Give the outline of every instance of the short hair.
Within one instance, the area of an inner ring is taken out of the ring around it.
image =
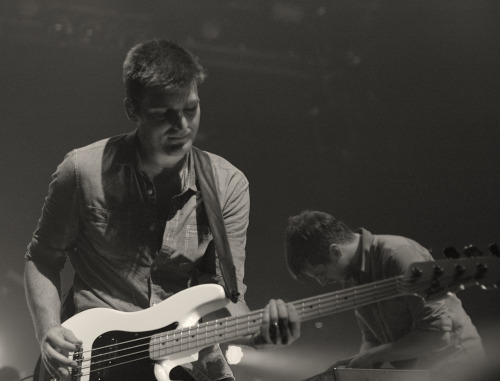
[[[326,264],[329,260],[329,248],[330,244],[346,244],[352,242],[355,238],[355,234],[348,225],[325,212],[306,210],[298,214],[289,218],[285,233],[285,253],[287,266],[290,273],[295,279],[301,280],[305,279],[304,270],[307,263],[313,266],[320,264]]]
[[[165,90],[174,92],[185,88],[193,84],[199,85],[203,82],[206,76],[206,72],[199,62],[197,57],[173,41],[164,39],[155,39],[140,43],[132,47],[127,54],[123,64],[123,79],[126,95],[135,106],[139,105],[141,97],[145,89],[153,89],[160,88]]]

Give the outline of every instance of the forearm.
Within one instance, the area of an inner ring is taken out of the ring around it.
[[[363,353],[367,351],[372,348],[377,346],[377,344],[369,341],[362,341],[362,344],[361,342],[359,353]]]
[[[442,348],[448,344],[448,338],[449,334],[447,332],[435,331],[414,330],[405,336],[393,342],[370,348],[367,352],[371,355],[374,360],[378,362],[391,362],[415,358],[423,355],[429,352]]]
[[[34,323],[37,339],[40,341],[48,330],[52,327],[60,325],[60,311],[61,307],[60,294],[61,282],[59,272],[41,264],[28,260],[25,265],[25,284],[27,303]]]

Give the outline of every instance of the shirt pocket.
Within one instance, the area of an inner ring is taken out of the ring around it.
[[[93,246],[99,255],[114,261],[127,261],[134,257],[139,255],[139,251],[140,222],[135,213],[128,211],[103,209],[92,207],[88,207],[88,235],[90,244]]]
[[[201,225],[186,225],[185,246],[185,257],[190,259],[193,263],[204,255],[207,249],[210,242],[212,241],[213,237],[209,227]]]

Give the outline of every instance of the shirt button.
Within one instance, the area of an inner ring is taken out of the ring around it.
[[[153,193],[153,189],[149,188],[148,190],[147,188],[147,193],[148,195],[152,195]]]
[[[149,226],[149,230],[152,231],[154,231],[156,227],[155,226],[154,224],[153,224]]]

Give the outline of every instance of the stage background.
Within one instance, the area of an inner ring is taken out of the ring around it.
[[[126,51],[135,41],[152,37],[173,38],[189,47],[208,69],[208,79],[200,90],[202,117],[198,146],[223,156],[245,172],[250,182],[252,204],[246,267],[247,301],[252,309],[262,308],[270,297],[291,301],[329,291],[314,284],[293,282],[284,266],[283,233],[288,217],[305,209],[326,210],[354,227],[364,227],[375,233],[407,235],[430,249],[438,260],[444,247],[452,245],[459,249],[474,243],[485,252],[490,243],[499,241],[500,81],[499,8],[495,1],[318,1],[305,2],[289,1],[199,1],[151,1],[139,6],[130,1],[71,2],[43,1],[0,2],[0,121],[0,175],[2,179],[0,213],[0,366],[14,366],[23,377],[31,374],[39,352],[24,297],[22,277],[25,250],[36,224],[52,173],[68,151],[100,139],[129,131],[134,126],[126,119],[122,103],[121,65]],[[242,362],[233,368],[240,381],[300,380],[326,369],[332,362],[356,353],[360,337],[350,311],[303,324],[303,336],[291,347],[272,353],[245,351]],[[488,353],[496,358],[500,341],[499,292],[471,288],[458,295],[481,333]],[[71,268],[64,270],[64,287],[70,283]]]

